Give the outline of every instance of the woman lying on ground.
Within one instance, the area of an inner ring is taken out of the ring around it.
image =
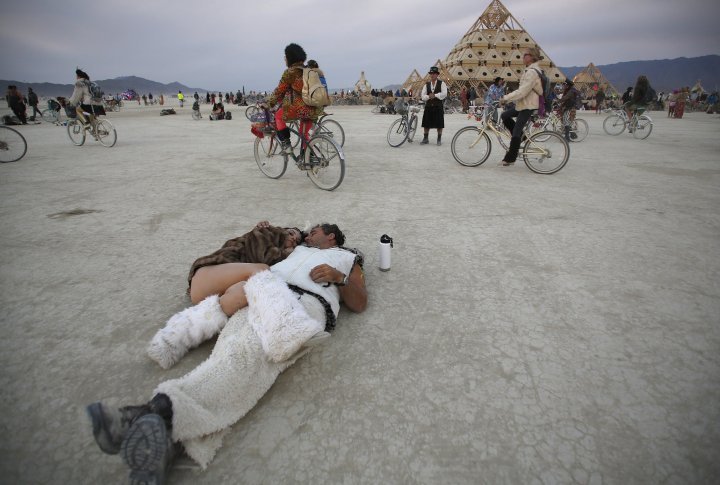
[[[189,350],[221,330],[231,315],[247,305],[244,288],[246,281],[254,274],[266,270],[272,265],[285,259],[303,239],[304,235],[299,229],[274,227],[268,221],[262,221],[248,233],[228,241],[218,250],[209,255],[199,258],[192,264],[188,279],[189,287],[188,292],[193,305],[171,317],[163,328],[158,331],[149,344],[148,355],[165,369],[170,368]]]

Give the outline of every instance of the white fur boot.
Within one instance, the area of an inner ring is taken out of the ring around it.
[[[169,319],[165,327],[158,331],[149,344],[147,351],[148,355],[164,369],[168,369],[178,362],[188,351],[214,336],[224,327],[228,320],[220,305],[218,295],[211,295],[196,305],[179,312]]]

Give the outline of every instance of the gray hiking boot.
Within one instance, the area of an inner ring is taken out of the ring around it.
[[[127,433],[127,437],[122,444],[122,458],[130,469],[129,477],[131,485],[162,485],[174,454],[174,449],[168,429],[162,417],[156,414],[147,414],[135,420]]]
[[[142,416],[151,413],[151,408],[147,405],[133,406],[128,406],[121,408],[111,408],[106,406],[100,402],[96,402],[87,406],[86,409],[92,423],[94,438],[100,449],[107,454],[119,454],[122,443],[127,433],[133,422]]]

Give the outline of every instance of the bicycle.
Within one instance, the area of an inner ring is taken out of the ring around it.
[[[637,139],[646,139],[651,134],[653,127],[653,123],[649,116],[643,114],[645,110],[642,108],[636,109],[633,113],[632,117],[628,119],[627,114],[624,108],[614,109],[614,112],[603,121],[603,129],[608,135],[617,136],[624,132],[626,128]]]
[[[528,123],[530,134],[542,131],[553,131],[564,136],[564,123],[562,119],[555,110],[550,110],[544,118],[539,118],[537,114],[533,115]],[[570,142],[581,142],[589,135],[589,125],[584,119],[576,118],[570,122],[570,130],[569,134]]]
[[[68,121],[67,126],[67,133],[72,143],[77,146],[82,146],[85,142],[86,136],[86,132],[90,132],[94,139],[106,147],[110,147],[114,146],[117,140],[117,135],[114,127],[108,120],[101,120],[96,117],[84,112],[83,114],[89,117],[90,121],[83,123],[78,116]]]
[[[47,109],[41,111],[41,116],[42,120],[51,123],[59,124],[59,122],[61,115],[61,109],[64,105],[62,103],[54,99],[49,99],[47,102]]]
[[[254,156],[259,169],[269,178],[278,179],[285,173],[290,157],[294,161],[298,169],[306,172],[311,181],[320,189],[330,191],[334,190],[342,183],[345,173],[345,157],[343,149],[333,138],[322,134],[312,133],[303,144],[298,156],[292,149],[290,153],[284,152],[277,137],[277,131],[274,125],[274,118],[271,113],[266,112],[264,126],[254,142]],[[300,138],[300,134],[294,128],[290,128],[291,133]]]
[[[9,127],[0,125],[0,163],[15,162],[23,158],[27,151],[27,143],[23,135],[18,131]]]
[[[387,138],[388,144],[392,147],[399,147],[406,141],[411,144],[417,129],[418,121],[418,117],[417,113],[421,110],[421,106],[415,106],[409,107],[406,105],[404,109],[398,111],[402,116],[391,124],[387,133]]]
[[[256,115],[262,111],[261,105],[263,104],[263,100],[259,100],[252,104],[245,110],[245,116],[246,116],[248,120],[252,121],[252,116]]]
[[[323,112],[311,129],[314,129],[315,134],[319,134],[327,136],[334,139],[338,144],[339,146],[344,147],[345,139],[345,133],[340,123],[332,119],[326,119],[327,117],[332,116],[332,113]],[[300,137],[295,135],[295,133],[299,133],[299,121],[293,121],[287,124],[291,129],[291,143],[293,148],[297,148],[300,142]]]
[[[511,135],[507,131],[499,129],[497,124],[491,117],[479,118],[475,115],[477,121],[481,121],[480,127],[470,126],[461,129],[455,134],[451,143],[451,151],[456,161],[462,165],[472,167],[481,165],[488,159],[493,145],[487,131],[495,135],[499,143],[507,151]],[[524,135],[524,141],[521,146],[520,153],[526,166],[532,171],[539,174],[552,174],[557,172],[567,164],[570,153],[569,145],[563,137],[553,131],[543,131],[530,134],[525,126]],[[487,112],[491,105],[482,105],[483,110]]]

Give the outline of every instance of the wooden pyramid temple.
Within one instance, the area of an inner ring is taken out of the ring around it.
[[[588,66],[573,77],[573,81],[576,88],[582,95],[584,99],[592,99],[601,87],[603,89],[607,98],[619,97],[619,94],[615,87],[607,80],[600,70],[592,62]]]
[[[487,88],[497,76],[504,78],[511,88],[518,87],[524,68],[522,49],[529,47],[539,47],[541,55],[540,66],[553,84],[565,81],[565,76],[529,34],[507,9],[500,0],[492,0],[488,7],[457,43],[442,63],[449,76],[448,87],[457,92],[463,87]]]

